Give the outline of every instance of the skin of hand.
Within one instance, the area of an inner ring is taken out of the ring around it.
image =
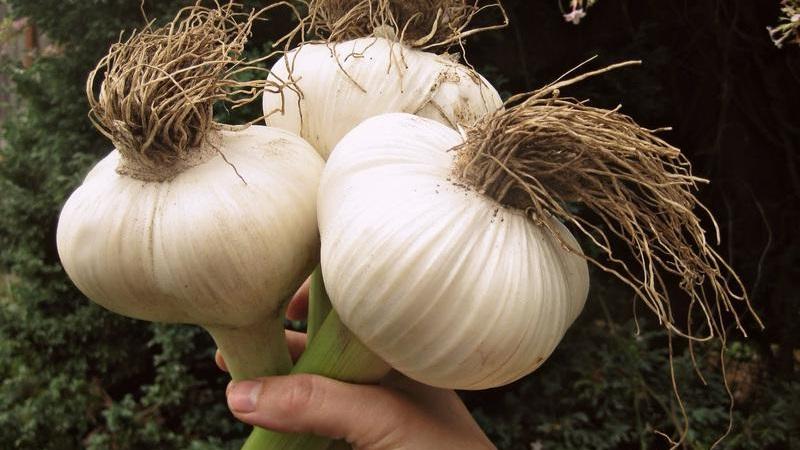
[[[232,383],[227,388],[228,405],[234,416],[243,422],[281,432],[312,433],[337,440],[344,439],[356,450],[437,450],[450,448],[464,450],[486,450],[495,448],[471,416],[455,392],[423,385],[392,371],[379,385],[354,385],[315,375],[296,375],[269,377]],[[307,281],[295,295],[287,309],[287,318],[300,321],[307,314],[308,286]],[[299,357],[305,346],[305,334],[287,330],[287,340],[293,359]],[[218,351],[215,360],[224,371],[226,365]]]

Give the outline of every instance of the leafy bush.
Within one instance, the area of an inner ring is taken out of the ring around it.
[[[184,326],[154,326],[116,316],[86,301],[66,278],[58,262],[54,240],[58,211],[69,193],[97,159],[111,147],[88,123],[84,87],[86,74],[122,29],[141,24],[138,2],[119,0],[95,2],[11,2],[15,14],[30,16],[63,50],[62,54],[40,59],[28,70],[8,67],[22,105],[5,124],[0,170],[0,266],[14,274],[0,307],[0,377],[0,448],[39,449],[236,448],[233,438],[244,436],[246,428],[231,419],[224,402],[225,377],[212,365],[212,341],[203,332]],[[160,2],[154,12],[174,11],[180,2]]]

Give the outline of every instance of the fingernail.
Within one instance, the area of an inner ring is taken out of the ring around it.
[[[233,412],[240,413],[249,413],[255,411],[257,400],[261,390],[261,383],[256,381],[241,381],[233,384],[228,394],[228,405]]]

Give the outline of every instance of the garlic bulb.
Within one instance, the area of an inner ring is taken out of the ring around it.
[[[535,370],[548,357],[582,309],[588,293],[588,268],[585,259],[571,252],[523,213],[452,181],[456,152],[448,151],[464,142],[461,134],[437,122],[406,114],[386,114],[367,120],[350,132],[336,147],[323,172],[318,201],[322,269],[330,298],[343,323],[372,351],[402,373],[421,382],[445,388],[482,389],[507,384]],[[563,225],[550,218],[565,243],[579,251],[579,245]]]
[[[240,11],[240,5],[231,3],[210,8],[199,5],[182,8],[168,25],[157,28],[151,23],[113,46],[90,73],[86,85],[90,121],[115,144],[115,150],[94,167],[63,207],[57,230],[57,246],[64,270],[88,298],[119,314],[151,321],[200,324],[212,334],[234,380],[289,372],[291,365],[283,329],[282,305],[313,268],[318,256],[315,202],[319,178],[324,162],[307,142],[287,131],[253,126],[228,127],[214,121],[214,105],[223,101],[236,108],[253,101],[264,86],[263,80],[240,80],[242,73],[261,71],[256,62],[241,57],[253,25],[262,11]],[[97,76],[105,76],[97,94]]]
[[[254,126],[241,131],[220,131],[209,137],[209,146],[201,151],[197,164],[164,181],[144,181],[116,172],[121,162],[120,152],[113,151],[92,169],[81,186],[67,200],[58,223],[57,244],[63,267],[79,289],[90,299],[119,314],[151,321],[200,324],[210,331],[234,365],[237,358],[231,354],[251,344],[255,354],[265,353],[269,341],[263,333],[282,338],[281,306],[316,265],[318,249],[315,208],[316,192],[323,162],[307,142],[283,130]],[[247,367],[248,372],[259,372],[259,367]]]
[[[282,95],[266,92],[262,98],[267,124],[294,132],[307,140],[326,158],[341,138],[363,120],[379,114],[394,112],[405,112],[432,119],[454,128],[460,125],[470,125],[483,116],[502,108],[502,102],[498,93],[483,77],[449,57],[413,49],[388,39],[377,37],[366,37],[349,41],[327,44],[304,44],[283,56],[272,68],[269,80],[279,83],[294,82],[294,90],[284,89]]]

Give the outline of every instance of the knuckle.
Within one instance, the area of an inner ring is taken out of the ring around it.
[[[318,378],[312,375],[297,375],[292,377],[291,381],[277,398],[275,407],[279,409],[283,414],[292,415],[298,415],[312,408],[316,408],[321,402],[322,391],[320,387]]]
[[[414,434],[416,430],[423,430],[429,427],[430,423],[420,423],[419,411],[406,399],[394,391],[381,390],[375,391],[376,395],[370,396],[373,400],[365,410],[369,411],[362,419],[363,426],[351,430],[347,438],[351,443],[356,443],[358,448],[404,448],[408,437]]]

